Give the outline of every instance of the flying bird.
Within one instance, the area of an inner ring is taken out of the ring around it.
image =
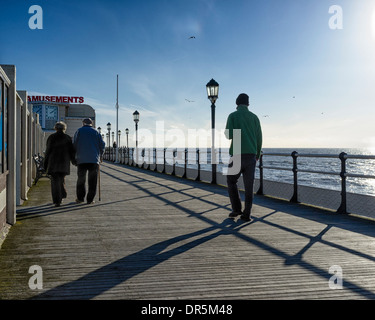
[[[186,101],[190,103],[190,102],[194,102],[194,101],[186,99],[185,98]]]
[[[269,115],[265,115],[262,117],[269,117]]]
[[[187,39],[195,39],[197,37],[193,36],[191,36]]]

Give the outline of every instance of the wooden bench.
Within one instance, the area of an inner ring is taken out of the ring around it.
[[[44,168],[44,157],[39,154],[33,156],[33,159],[36,166],[36,177],[34,181],[34,185],[37,184],[38,180],[42,177],[45,177],[50,178],[48,174],[46,172]]]

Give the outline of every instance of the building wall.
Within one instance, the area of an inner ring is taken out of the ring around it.
[[[58,119],[55,121],[62,121],[66,123],[67,127],[66,133],[72,137],[73,137],[77,129],[82,126],[82,120],[86,118],[91,118],[94,122],[93,126],[95,127],[95,110],[90,106],[86,104],[60,104],[48,102],[38,102],[36,103],[29,103],[33,107],[35,106],[41,107],[44,111],[46,106],[50,106],[53,105],[58,107]],[[54,130],[44,129],[47,138],[51,134],[55,132]],[[41,118],[41,123],[44,124],[45,120],[42,116],[45,116],[45,111],[40,114]]]
[[[42,147],[45,143],[45,133],[43,132],[37,115],[30,111],[27,101],[27,91],[22,91],[18,92],[16,89],[16,67],[13,65],[0,65],[0,234],[11,225],[16,222],[16,206],[22,203],[26,199],[28,190],[31,186],[33,177],[35,179],[35,166],[33,162],[33,155],[42,152]]]
[[[7,133],[6,125],[7,107],[6,109],[7,99],[7,93],[9,89],[10,81],[4,70],[0,66],[0,230],[3,230],[6,224],[6,207],[7,199],[6,188],[8,172],[7,172],[5,151],[7,146],[6,139],[6,131]]]
[[[33,182],[36,176],[36,169],[33,156],[39,154],[43,155],[46,145],[46,139],[54,130],[43,130],[41,120],[45,120],[45,112],[42,119],[33,109],[34,103],[29,102],[27,91],[21,91],[17,90],[16,81],[16,67],[13,65],[0,65],[0,236],[1,240],[5,231],[16,222],[17,217],[16,212],[17,205],[22,204],[23,200],[27,200],[27,193]],[[68,128],[67,133],[73,136],[76,130],[82,126],[82,120],[89,117],[93,120],[95,125],[95,111],[91,106],[84,104],[61,104],[53,104],[58,107],[58,115],[53,121],[62,121],[66,122]],[[54,105],[49,102],[48,105]]]

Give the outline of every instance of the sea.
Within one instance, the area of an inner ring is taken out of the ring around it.
[[[365,159],[362,156],[372,156],[375,158],[375,151],[369,149],[355,148],[266,148],[261,151],[264,153],[263,160],[263,177],[266,180],[288,183],[293,184],[293,160],[291,155],[293,151],[298,152],[297,165],[299,170],[319,171],[323,173],[298,172],[298,184],[302,185],[334,190],[341,190],[341,161],[339,158],[340,153],[344,152],[351,156],[359,156],[358,159],[350,157],[346,160],[346,170],[348,174],[363,175],[367,177],[347,177],[347,192],[369,195],[375,196],[375,159]],[[216,150],[218,161],[217,168],[218,172],[224,172],[229,162],[229,158],[228,148],[221,148]],[[201,170],[211,171],[211,149],[200,149],[200,156]],[[188,168],[197,168],[196,149],[188,149]],[[177,149],[175,156],[175,160],[176,166],[184,166],[184,149]],[[168,164],[173,164],[173,151],[167,149],[166,156],[166,160]],[[159,149],[157,158],[159,163],[163,163],[162,157],[162,153]],[[259,162],[256,169],[256,178],[260,177]],[[274,170],[267,167],[274,167],[288,169],[286,170]],[[316,155],[316,157],[307,157],[302,155]]]

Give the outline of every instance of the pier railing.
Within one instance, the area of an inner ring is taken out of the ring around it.
[[[291,153],[262,153],[259,163],[260,177],[260,186],[256,194],[264,194],[263,190],[264,182],[264,170],[283,170],[292,171],[293,175],[293,194],[290,200],[292,202],[299,202],[299,186],[298,179],[299,173],[307,173],[325,175],[332,175],[340,177],[341,184],[340,188],[341,202],[339,207],[337,210],[338,213],[347,213],[347,177],[370,179],[375,179],[375,175],[368,175],[351,173],[347,171],[347,160],[350,159],[375,160],[375,156],[367,155],[350,155],[344,152],[340,153],[339,155],[325,154],[306,154],[295,151]],[[299,168],[298,158],[323,158],[340,159],[339,163],[340,167],[339,171],[328,171],[305,169]],[[271,166],[267,166],[263,164],[263,158],[266,156],[292,157],[292,168]]]
[[[340,182],[339,190],[340,194],[340,202],[336,212],[345,214],[348,213],[347,188],[347,178],[375,179],[375,175],[360,174],[348,172],[347,167],[347,159],[375,160],[375,156],[371,155],[350,155],[344,152],[337,154],[313,154],[300,153],[294,151],[291,153],[270,153],[266,152],[262,153],[258,163],[257,170],[258,174],[255,192],[260,195],[271,195],[264,188],[265,184],[272,181],[266,181],[265,176],[265,170],[278,171],[288,171],[292,173],[293,182],[292,183],[293,190],[292,195],[288,200],[296,203],[300,202],[300,188],[304,188],[299,181],[299,177],[300,173],[305,173],[329,176],[337,176]],[[148,148],[137,149],[136,148],[118,148],[118,163],[125,164],[159,172],[166,173],[166,167],[167,165],[172,167],[171,175],[176,175],[177,157],[180,160],[178,164],[179,168],[183,170],[182,178],[186,178],[187,169],[189,163],[188,154],[192,154],[191,150],[185,149],[172,149]],[[307,168],[300,168],[300,158],[317,158],[338,159],[337,167],[338,171],[318,170]],[[201,182],[201,164],[210,165],[205,167],[211,169],[210,149],[204,149],[204,154],[209,155],[209,159],[205,158],[202,162],[201,157],[202,150],[195,149],[194,169],[197,173],[195,180]],[[264,159],[269,157],[283,157],[291,159],[291,166],[279,166],[265,165]],[[106,148],[104,159],[111,161],[116,161],[116,148]],[[218,164],[226,165],[222,159],[221,151],[219,148],[215,157]],[[213,172],[211,176],[211,183],[216,183],[218,174],[223,175],[221,172]],[[167,149],[171,156],[167,160]],[[279,188],[284,188],[281,184]]]

